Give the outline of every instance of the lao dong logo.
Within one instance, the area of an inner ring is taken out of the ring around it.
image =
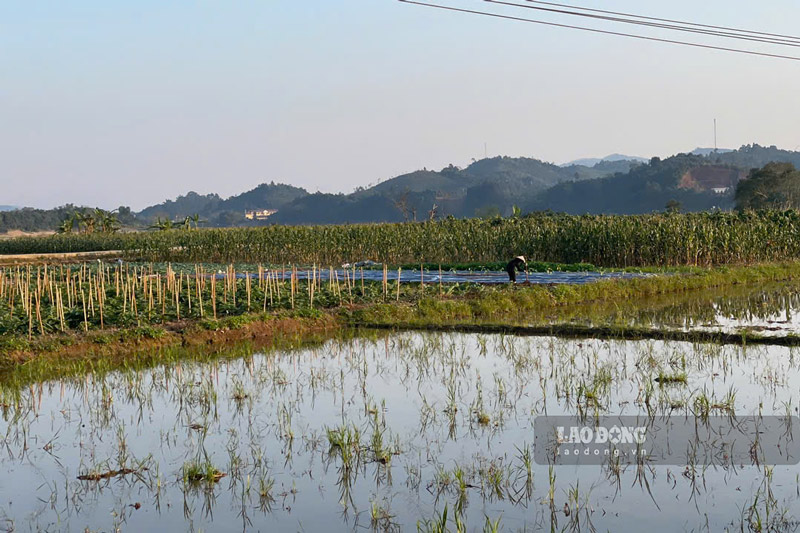
[[[610,459],[622,464],[699,465],[800,465],[800,416],[717,416],[703,417],[662,415],[653,417],[613,415],[588,418],[564,415],[541,415],[534,418],[534,458],[538,465],[601,465]]]
[[[568,427],[562,426],[556,426],[556,433],[559,444],[582,444],[586,445],[595,444],[644,444],[646,440],[646,427],[642,426],[619,426],[615,425],[610,428],[603,427],[573,426]]]

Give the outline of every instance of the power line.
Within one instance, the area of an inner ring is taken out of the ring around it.
[[[628,24],[706,35],[718,37],[750,41],[783,46],[800,47],[800,41],[796,41],[779,38],[765,37],[747,34],[724,31],[657,22],[648,22],[644,20],[638,20],[572,11],[565,9],[560,9],[521,4],[499,0],[482,0],[489,3],[534,10],[545,12],[568,15]],[[524,0],[530,3],[539,3],[532,0]]]
[[[580,30],[599,34],[612,35],[650,41],[723,51],[738,53],[757,56],[800,61],[800,57],[762,52],[751,50],[734,48],[669,39],[627,33],[552,22],[482,11],[466,9],[414,0],[397,0],[403,3],[451,11],[516,21],[563,28]]]
[[[800,36],[794,36],[742,29],[730,27],[705,24],[669,19],[653,17],[622,12],[611,11],[565,4],[540,0],[524,0],[527,2],[536,4],[552,6],[598,13],[650,20],[671,23],[728,31],[779,38],[783,38],[796,41],[800,41]]]

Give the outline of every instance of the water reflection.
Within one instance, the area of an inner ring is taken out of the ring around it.
[[[599,302],[552,311],[534,318],[538,320],[565,321],[584,324],[601,325],[615,324],[687,330],[723,331],[727,333],[754,332],[764,335],[800,334],[800,285],[775,283],[760,286],[744,285],[727,287],[723,292],[715,289],[652,296],[636,300],[636,305],[628,305],[624,302]]]
[[[800,484],[794,467],[737,464],[664,466],[607,462],[597,466],[544,466],[533,462],[533,421],[541,414],[583,417],[605,414],[646,416],[715,414],[797,414],[796,387],[799,372],[793,348],[743,347],[651,341],[623,342],[506,336],[404,333],[373,339],[332,340],[321,346],[208,363],[184,362],[144,371],[130,371],[36,384],[22,390],[2,388],[2,477],[0,481],[0,516],[7,528],[38,530],[305,530],[437,530],[445,522],[448,530],[602,530],[750,529],[796,530],[793,514]]]

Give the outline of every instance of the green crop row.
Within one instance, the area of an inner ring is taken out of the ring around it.
[[[472,219],[451,219],[418,223],[321,226],[270,226],[255,228],[206,229],[191,231],[176,230],[106,235],[58,235],[47,237],[8,239],[0,242],[0,254],[71,252],[122,250],[127,256],[152,261],[284,263],[331,265],[368,259],[391,264],[486,263],[506,260],[517,255],[524,255],[534,261],[561,263],[589,263],[602,267],[708,265],[800,259],[800,214],[795,211],[735,212],[619,216],[575,216],[552,214],[537,214],[520,218]]]

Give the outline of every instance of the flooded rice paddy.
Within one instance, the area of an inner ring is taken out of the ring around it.
[[[184,362],[141,371],[128,371],[32,384],[22,390],[2,389],[0,527],[17,531],[159,531],[540,531],[796,531],[800,523],[800,471],[797,466],[607,464],[591,466],[538,465],[533,459],[534,421],[540,415],[740,416],[797,414],[800,373],[796,350],[782,347],[729,346],[653,341],[566,340],[549,337],[430,333],[400,333],[377,337],[331,340],[322,345],[213,362]]]
[[[640,298],[632,305],[627,302],[595,302],[560,310],[553,316],[540,315],[532,318],[538,322],[549,319],[556,322],[570,322],[588,325],[606,325],[611,324],[688,331],[715,331],[734,334],[751,333],[768,336],[800,335],[800,287],[795,283],[774,283],[757,286],[742,285],[727,287],[724,291],[714,288],[682,293],[672,293]]]

